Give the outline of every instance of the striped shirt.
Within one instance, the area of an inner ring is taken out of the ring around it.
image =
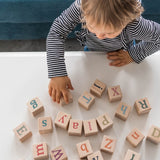
[[[102,40],[98,39],[95,34],[90,32],[86,29],[82,29],[80,32],[76,32],[77,38],[82,44],[88,47],[90,51],[102,51],[106,52],[115,51],[121,49],[127,50],[132,58],[136,63],[140,63],[143,60],[148,56],[154,53],[160,49],[160,24],[140,17],[127,25],[117,37],[110,39],[107,38]],[[77,26],[77,24],[81,23],[81,11],[80,6],[81,0],[75,0],[69,8],[62,12],[60,16],[55,19],[51,27],[47,37],[47,54],[48,76],[49,78],[61,76],[67,76],[67,72],[65,63],[64,52],[64,44],[65,40],[70,32]],[[139,44],[133,45],[133,40],[138,40]]]

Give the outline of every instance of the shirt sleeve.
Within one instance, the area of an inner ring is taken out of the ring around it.
[[[135,45],[131,45],[128,49],[128,51],[133,60],[137,63],[139,63],[143,60],[148,56],[154,53],[159,50],[160,50],[160,24],[157,23],[150,20],[147,20],[142,17],[140,17],[140,18],[127,26],[127,33],[129,40],[133,40],[133,39],[141,41]]]
[[[80,0],[76,0],[76,1],[72,3],[72,4],[69,8],[62,12],[60,16],[55,19],[52,25],[48,34],[46,43],[47,57],[48,73],[48,77],[51,78],[61,76],[67,76],[64,54],[64,44],[65,40],[70,32],[75,28],[78,23],[80,23],[80,14],[81,16],[80,7]]]

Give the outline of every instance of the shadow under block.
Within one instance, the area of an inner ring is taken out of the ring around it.
[[[129,149],[128,150],[125,156],[124,160],[140,160],[140,154],[133,151]]]
[[[34,98],[27,103],[28,108],[30,112],[31,112],[33,116],[35,116],[44,111],[44,107],[39,98],[35,97],[37,98]]]
[[[28,127],[25,123],[24,121],[23,123],[22,123],[13,130],[15,134],[21,142],[23,142],[32,136],[32,133]]]
[[[82,120],[71,119],[69,124],[68,133],[70,136],[81,136],[82,134]]]
[[[88,110],[89,110],[90,106],[95,102],[95,97],[91,94],[87,92],[84,92],[78,100],[79,105]]]
[[[42,134],[52,133],[53,131],[53,127],[52,118],[50,117],[42,117],[38,118],[38,125],[39,133]]]
[[[51,150],[51,159],[54,160],[68,160],[67,154],[66,153],[63,147],[61,146],[60,146],[56,147],[56,148]]]
[[[85,136],[89,136],[94,135],[98,133],[98,129],[96,121],[96,119],[92,119],[90,120],[84,120],[83,122],[84,132]]]
[[[69,101],[68,104],[73,102],[73,98],[70,92],[69,91],[68,100]],[[60,100],[60,105],[62,106],[67,105],[65,102],[63,96]]]
[[[138,114],[140,115],[150,112],[151,108],[151,107],[147,98],[143,98],[143,99],[138,100],[134,103],[136,104],[134,105],[136,109]]]
[[[142,140],[143,140],[145,136],[137,129],[136,128],[132,130],[126,138],[126,139],[132,146],[137,147],[140,142],[142,142]]]
[[[98,151],[88,156],[87,157],[88,160],[104,160],[100,151]]]
[[[46,143],[40,143],[38,144],[34,144],[33,147],[33,154],[34,160],[41,160],[48,159],[49,158],[48,147]]]
[[[90,89],[90,94],[91,92],[94,96],[101,97],[106,88],[106,84],[105,84],[97,79],[96,80],[93,85],[92,85]]]
[[[113,153],[115,149],[116,143],[116,139],[113,139],[112,137],[104,135],[103,138],[101,145],[100,150],[108,153],[113,154]]]
[[[55,125],[58,127],[62,128],[66,130],[68,129],[68,125],[71,118],[71,115],[64,112],[60,112],[62,111],[58,112],[58,113],[55,120]]]
[[[112,120],[107,113],[104,114],[96,118],[98,124],[101,131],[105,131],[104,130],[112,127],[113,125],[113,121]]]
[[[116,85],[118,86],[108,87],[108,91],[107,89],[108,93],[108,97],[110,102],[120,101],[122,98],[122,94],[121,90],[120,85]]]
[[[81,142],[77,144],[77,150],[80,158],[84,158],[93,153],[92,146],[91,148],[90,141],[88,140]]]
[[[116,111],[115,116],[125,121],[125,119],[126,121],[128,117],[131,110],[131,106],[128,105],[122,102],[121,102],[118,107]]]
[[[160,128],[156,126],[152,125],[150,129],[149,130],[147,137],[147,141],[148,140],[156,144],[160,143]]]

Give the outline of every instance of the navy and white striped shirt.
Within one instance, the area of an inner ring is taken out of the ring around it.
[[[81,32],[77,32],[77,36],[80,41],[89,48],[90,51],[103,51],[107,52],[114,51],[121,49],[127,50],[132,58],[136,63],[139,63],[147,57],[160,49],[160,24],[149,20],[145,20],[142,16],[131,23],[128,24],[123,30],[120,35],[112,39],[107,38],[102,40],[98,39],[95,34],[90,32],[86,29],[82,29]],[[80,6],[81,0],[76,0],[69,8],[62,12],[59,17],[55,19],[50,29],[47,39],[47,53],[48,75],[49,78],[61,76],[67,76],[67,74],[64,56],[64,44],[65,40],[70,32],[77,26],[77,24],[81,23],[81,11]],[[137,40],[140,42],[135,45],[132,44],[133,40]]]

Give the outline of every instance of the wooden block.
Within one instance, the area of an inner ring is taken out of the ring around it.
[[[33,147],[33,154],[34,160],[41,160],[48,159],[49,158],[48,147],[46,143],[40,143],[38,144],[34,144]]]
[[[106,84],[105,84],[97,79],[96,80],[93,85],[92,85],[90,89],[90,93],[91,93],[96,96],[99,97],[101,97],[106,88]]]
[[[136,104],[134,105],[136,109],[138,114],[140,115],[150,112],[151,108],[151,107],[147,98],[143,98],[143,99],[138,100],[134,103]]]
[[[69,103],[68,104],[73,102],[73,98],[70,92],[69,91],[68,97]],[[67,105],[65,102],[63,96],[60,100],[60,105],[62,106]]]
[[[128,117],[131,110],[131,106],[128,105],[122,102],[121,102],[118,107],[116,111],[115,116],[125,121],[125,119],[126,121]]]
[[[38,120],[38,125],[39,133],[42,134],[52,133],[53,131],[53,127],[52,118],[50,117],[40,117]]]
[[[116,85],[118,86],[108,87],[108,93],[109,101],[111,102],[120,101],[122,98],[122,94],[121,90],[120,85]]]
[[[83,121],[84,131],[85,136],[88,136],[93,135],[98,133],[97,122],[96,124],[96,119],[92,119],[90,120],[85,120]]]
[[[101,131],[105,131],[104,130],[112,127],[113,125],[113,121],[112,120],[107,113],[106,113],[102,115],[96,118],[96,119]]]
[[[95,102],[95,97],[91,94],[87,92],[84,92],[78,100],[79,105],[88,110],[89,110],[90,106]]]
[[[87,157],[88,160],[104,160],[100,151],[98,151],[88,156]]]
[[[88,140],[81,142],[77,144],[77,150],[80,158],[84,158],[93,153],[92,146],[91,148],[90,141]]]
[[[129,149],[128,150],[125,156],[124,160],[140,160],[140,154],[133,151]]]
[[[150,129],[149,128],[149,132],[147,136],[147,140],[148,140],[156,144],[160,143],[160,128],[156,126],[152,125]]]
[[[143,138],[144,140],[144,135],[137,129],[136,128],[132,130],[126,138],[126,139],[132,146],[137,147],[140,142],[142,142]]]
[[[104,135],[103,138],[100,149],[102,149],[100,150],[108,153],[113,154],[113,153],[115,149],[116,143],[116,139],[113,139],[112,137]]]
[[[60,147],[56,147],[56,148],[51,150],[51,159],[54,160],[68,160],[68,158],[64,149],[62,146],[58,146]]]
[[[71,135],[76,136],[81,136],[82,132],[82,120],[79,120],[71,119],[69,125],[69,127],[68,132],[71,137]]]
[[[37,98],[34,98],[27,103],[28,108],[30,112],[31,112],[33,116],[35,116],[44,111],[44,109],[43,105],[40,100],[40,99],[36,97]]]
[[[55,120],[55,125],[58,127],[62,128],[66,130],[68,129],[68,125],[71,118],[71,115],[64,112],[58,112],[58,113]]]
[[[32,133],[28,127],[25,123],[24,121],[23,123],[22,123],[13,130],[16,135],[21,142],[23,142],[28,139],[28,138],[32,136]]]

